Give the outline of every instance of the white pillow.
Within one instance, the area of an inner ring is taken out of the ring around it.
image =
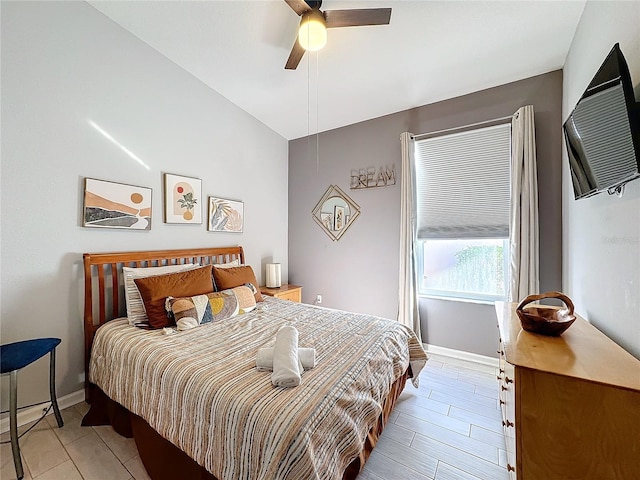
[[[227,263],[221,264],[214,264],[213,266],[217,268],[231,268],[235,267],[242,266],[239,259],[236,259],[232,261]]]
[[[188,263],[190,264],[173,265],[157,267],[142,267],[138,268],[130,267],[123,267],[123,271],[127,317],[130,325],[142,327],[149,325],[142,298],[136,285],[133,279],[140,278],[144,278],[194,269],[201,266],[198,264]]]

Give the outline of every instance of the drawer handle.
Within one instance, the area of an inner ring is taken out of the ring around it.
[[[508,472],[513,471],[515,471],[515,468],[509,464],[507,464],[507,470]]]
[[[507,384],[509,383],[513,383],[513,380],[508,377],[505,377],[505,380]]]
[[[505,373],[505,370],[503,369],[499,369],[499,373],[501,374]]]
[[[499,400],[500,405],[504,405],[506,402],[502,400]]]
[[[500,355],[504,355],[504,351],[501,350],[497,350],[497,353]]]
[[[508,390],[508,388],[504,386],[501,386],[501,390],[504,391]]]
[[[514,423],[509,421],[510,420],[507,420],[502,422],[502,425],[508,427],[513,427],[514,425]]]
[[[499,375],[495,378],[497,378],[497,380],[501,380],[501,376]]]

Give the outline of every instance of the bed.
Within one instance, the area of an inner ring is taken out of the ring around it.
[[[233,247],[95,254],[84,254],[85,286],[85,365],[87,373],[86,396],[91,405],[82,425],[112,424],[118,433],[134,437],[144,466],[153,480],[180,478],[225,480],[230,479],[353,479],[358,475],[382,431],[392,409],[408,378],[415,384],[427,358],[412,330],[389,320],[265,297],[253,311],[184,331],[172,329],[147,330],[131,326],[124,316],[122,267],[152,267],[191,263],[210,265],[245,261],[242,246]],[[301,386],[285,389],[272,386],[269,373],[256,369],[256,354],[259,348],[272,347],[277,330],[283,325],[293,325],[299,332],[299,345],[316,348],[317,366],[303,373]]]

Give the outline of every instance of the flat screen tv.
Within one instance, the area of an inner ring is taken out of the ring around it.
[[[635,99],[628,66],[618,44],[615,44],[563,126],[564,136],[568,154],[574,192],[576,199],[588,197],[606,190],[611,194],[620,193],[627,182],[640,177],[640,104]]]

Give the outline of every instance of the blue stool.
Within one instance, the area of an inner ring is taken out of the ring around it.
[[[0,374],[10,373],[10,436],[14,463],[18,480],[24,476],[19,447],[17,427],[17,371],[32,363],[50,352],[50,397],[58,427],[62,427],[64,423],[57,402],[55,384],[55,350],[62,340],[58,338],[40,338],[12,343],[0,346]]]

